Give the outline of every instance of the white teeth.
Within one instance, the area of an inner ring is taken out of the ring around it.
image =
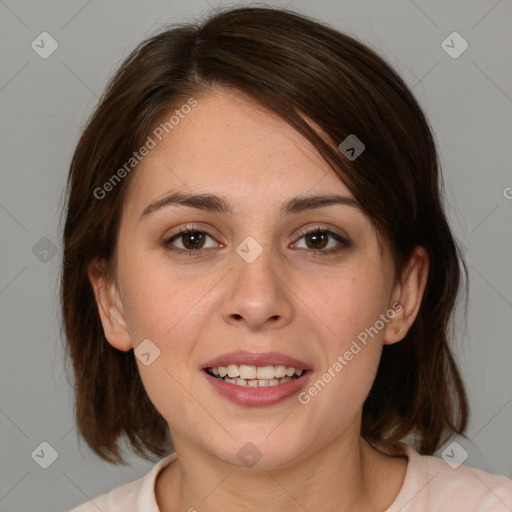
[[[256,378],[259,379],[264,379],[268,380],[273,378],[274,377],[274,373],[275,371],[273,366],[265,366],[261,367],[258,367],[257,370]]]
[[[286,373],[286,367],[282,365],[278,365],[276,366],[275,367],[275,376],[276,378],[280,378],[285,377]]]
[[[257,379],[270,381],[276,379],[281,379],[287,377],[301,376],[303,373],[303,369],[296,369],[292,367],[287,367],[283,365],[268,365],[258,367],[254,365],[236,364],[230,364],[226,366],[221,366],[211,369],[214,375],[223,378],[227,376],[231,379],[241,378],[239,379],[250,380]]]
[[[245,380],[252,379],[256,379],[257,369],[257,367],[252,365],[242,365],[239,365],[239,368],[240,378],[247,379]]]
[[[231,364],[227,366],[227,373],[230,378],[239,377],[240,375],[240,373],[238,365],[232,364]]]
[[[304,370],[282,365],[257,367],[252,365],[244,365],[228,364],[230,365],[214,368],[210,368],[209,371],[226,382],[235,385],[249,387],[270,387],[289,382],[301,376],[304,372]]]

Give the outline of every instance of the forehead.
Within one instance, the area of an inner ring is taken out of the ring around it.
[[[265,203],[279,197],[310,193],[334,192],[353,197],[346,186],[328,165],[310,142],[279,116],[242,94],[232,91],[217,91],[195,97],[198,103],[189,113],[173,119],[180,121],[161,135],[159,140],[153,135],[156,145],[137,167],[134,178],[129,188],[127,200],[140,206],[174,189],[215,192],[237,199],[243,204]],[[178,105],[163,120],[168,120]]]

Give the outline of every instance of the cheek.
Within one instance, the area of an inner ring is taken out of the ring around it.
[[[359,339],[364,341],[365,334],[388,309],[389,292],[388,285],[377,265],[358,264],[330,278],[326,287],[316,292],[312,298],[321,317],[331,334],[329,344],[338,353],[348,349],[353,340]],[[372,339],[381,340],[385,332],[379,322],[378,334],[373,333]]]
[[[322,330],[322,337],[326,358],[313,387],[306,391],[308,395],[304,400],[319,401],[327,408],[334,406],[330,412],[326,409],[325,414],[331,417],[333,426],[345,422],[359,411],[371,388],[378,368],[386,326],[392,317],[388,315],[389,284],[377,263],[362,261],[331,277],[327,288],[320,290],[310,297],[311,303],[315,303],[317,314],[327,328]]]
[[[208,300],[208,293],[218,280],[218,276],[208,274],[192,277],[172,271],[168,263],[134,258],[131,262],[127,260],[123,272],[125,278],[122,284],[126,319],[135,345],[148,338],[152,341],[164,352],[172,349],[173,357],[189,350],[194,340],[196,340],[207,317],[210,306]]]
[[[209,316],[208,290],[212,288],[215,279],[207,277],[192,280],[169,271],[169,266],[164,267],[146,262],[146,264],[126,266],[123,275],[127,276],[124,283],[125,309],[126,318],[135,347],[144,340],[149,339],[155,346],[150,345],[151,361],[148,366],[137,358],[137,366],[145,389],[152,403],[168,422],[176,415],[175,410],[181,410],[180,420],[191,426],[196,420],[198,405],[187,391],[188,387],[187,379],[198,369],[193,366],[192,353],[202,330],[204,321]]]
[[[343,354],[341,359],[337,360],[324,371],[306,392],[310,394],[309,403],[303,407],[312,407],[309,417],[310,428],[317,431],[322,441],[318,441],[319,445],[328,440],[338,436],[342,428],[359,423],[364,403],[370,391],[374,381],[380,358],[380,349],[376,346],[365,348],[361,347],[361,351],[353,356],[350,362]]]

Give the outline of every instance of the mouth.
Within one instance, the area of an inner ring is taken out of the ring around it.
[[[289,399],[301,391],[308,383],[312,377],[313,371],[306,363],[288,355],[277,352],[256,353],[243,350],[239,350],[218,356],[211,360],[204,362],[200,369],[206,381],[218,395],[239,406],[248,407],[258,407],[275,405]]]
[[[301,379],[309,370],[290,366],[280,365],[271,365],[259,366],[243,364],[230,364],[226,366],[205,367],[203,371],[217,379],[236,386],[247,387],[269,387],[278,386],[296,380]]]

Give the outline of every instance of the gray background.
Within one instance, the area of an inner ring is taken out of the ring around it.
[[[129,455],[132,466],[109,466],[76,437],[71,389],[64,370],[57,295],[60,258],[59,208],[69,162],[80,132],[108,78],[135,44],[172,20],[190,20],[208,10],[205,1],[40,1],[0,0],[1,67],[0,84],[1,176],[0,203],[1,243],[0,296],[1,320],[0,482],[0,510],[4,512],[66,510],[148,471],[153,464]],[[295,0],[268,4],[285,6],[327,21],[377,49],[404,78],[426,112],[436,135],[447,190],[449,219],[457,237],[463,245],[469,266],[471,291],[466,332],[459,315],[456,352],[469,392],[472,414],[468,435],[472,441],[458,440],[469,454],[466,464],[512,477],[512,346],[511,342],[512,292],[511,254],[512,182],[512,77],[511,40],[512,4],[506,1],[437,1],[415,0],[369,1]],[[470,44],[467,50],[455,60],[446,53],[440,43],[455,30]],[[44,60],[30,46],[43,30],[49,32],[59,45],[53,54]],[[45,470],[30,456],[43,441],[50,444],[59,457]]]

